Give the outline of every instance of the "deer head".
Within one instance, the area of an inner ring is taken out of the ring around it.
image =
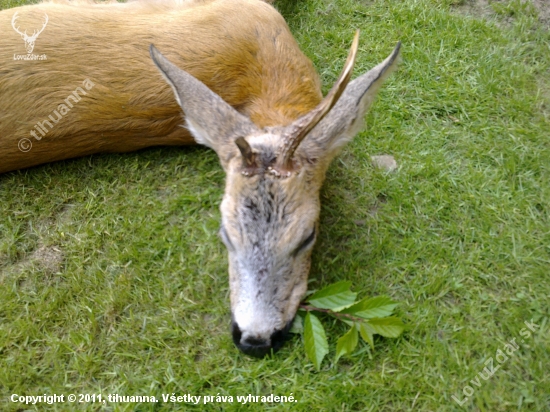
[[[183,110],[187,126],[198,142],[215,150],[226,173],[226,186],[222,203],[220,236],[228,251],[233,341],[244,353],[261,356],[281,348],[306,290],[312,248],[317,237],[320,206],[320,190],[329,163],[338,152],[362,127],[364,116],[383,81],[395,66],[400,48],[399,43],[386,60],[368,72],[349,83],[359,42],[357,32],[343,71],[333,88],[315,109],[286,126],[259,128],[191,75],[172,64],[152,44],[150,50],[153,61],[173,90],[177,101]]]
[[[26,30],[23,34],[19,29],[20,28],[15,26],[18,16],[18,12],[15,12],[12,18],[12,26],[17,33],[21,35],[21,36],[25,42],[25,46],[28,54],[32,53],[34,48],[36,39],[46,26],[48,22],[48,16],[49,15],[45,14],[45,20],[41,29],[39,30],[34,30],[32,36],[28,36]]]

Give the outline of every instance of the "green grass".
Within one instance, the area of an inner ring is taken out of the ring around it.
[[[172,410],[483,411],[550,411],[550,335],[548,330],[550,281],[550,33],[537,19],[537,10],[516,1],[493,2],[490,16],[464,15],[462,1],[410,0],[406,1],[290,0],[277,3],[301,46],[322,74],[325,93],[339,73],[355,28],[363,31],[356,73],[364,72],[384,58],[398,39],[403,42],[403,63],[384,89],[367,118],[368,126],[331,166],[322,194],[321,234],[314,251],[311,287],[316,289],[339,280],[348,280],[362,296],[387,294],[401,303],[396,312],[411,327],[400,339],[376,339],[376,351],[370,353],[365,343],[351,359],[325,362],[319,374],[307,359],[297,337],[272,358],[256,360],[239,353],[231,341],[226,255],[217,233],[224,175],[213,152],[202,148],[161,148],[123,155],[93,156],[0,175],[0,410],[59,410],[167,411]],[[26,406],[9,402],[8,395],[101,393],[127,395],[185,395],[295,395],[297,403],[242,406],[216,402],[205,408],[182,403],[134,404],[66,404]],[[477,386],[469,383],[505,343],[515,338],[520,347],[491,378]],[[390,175],[373,169],[369,158],[378,154],[393,154],[401,167]],[[543,327],[522,343],[520,331],[531,318]],[[474,394],[461,408],[451,397],[462,399],[465,385],[473,386]],[[328,323],[329,340],[345,331],[344,326]],[[12,7],[25,1],[3,0],[3,7]],[[334,358],[335,339],[329,357]]]

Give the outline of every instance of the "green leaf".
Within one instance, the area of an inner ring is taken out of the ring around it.
[[[374,318],[382,318],[390,315],[398,304],[385,295],[372,298],[366,298],[343,310],[339,313],[349,314],[367,319]]]
[[[318,308],[331,310],[337,312],[353,304],[355,301],[357,294],[350,291],[351,282],[347,281],[341,281],[330,285],[317,292],[310,296],[307,300],[310,304]]]
[[[303,322],[303,317],[298,314],[297,314],[295,318],[289,331],[289,333],[298,334],[302,334],[304,329]]]
[[[371,346],[372,350],[374,350],[373,332],[371,328],[369,327],[368,323],[360,323],[362,324],[358,324],[360,333],[362,338]]]
[[[337,362],[341,356],[346,355],[350,355],[355,349],[358,343],[358,333],[357,329],[354,324],[351,329],[344,335],[338,339],[337,343],[336,352],[336,357],[335,362]]]
[[[304,344],[307,357],[312,361],[317,370],[319,370],[323,359],[328,352],[328,344],[324,328],[317,317],[309,312],[305,316],[304,331]]]
[[[395,338],[401,335],[405,327],[403,323],[400,318],[394,317],[388,317],[384,318],[377,318],[369,319],[366,323],[372,332],[388,338]]]

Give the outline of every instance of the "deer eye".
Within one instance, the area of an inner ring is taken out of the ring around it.
[[[302,242],[294,252],[293,251],[293,256],[297,255],[301,252],[309,247],[313,242],[315,238],[316,232],[315,228],[314,228],[310,235],[305,239]]]
[[[233,250],[234,250],[234,247],[228,236],[226,231],[223,225],[220,228],[218,233],[222,241],[228,249]]]

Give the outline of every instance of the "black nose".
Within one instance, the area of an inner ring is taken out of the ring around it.
[[[271,353],[277,352],[283,345],[286,340],[288,340],[288,332],[292,323],[287,324],[284,329],[273,332],[270,337],[269,341],[265,339],[253,337],[249,337],[243,340],[242,339],[242,332],[237,323],[233,321],[231,326],[231,330],[234,343],[242,352],[248,355],[260,358],[262,358]]]

